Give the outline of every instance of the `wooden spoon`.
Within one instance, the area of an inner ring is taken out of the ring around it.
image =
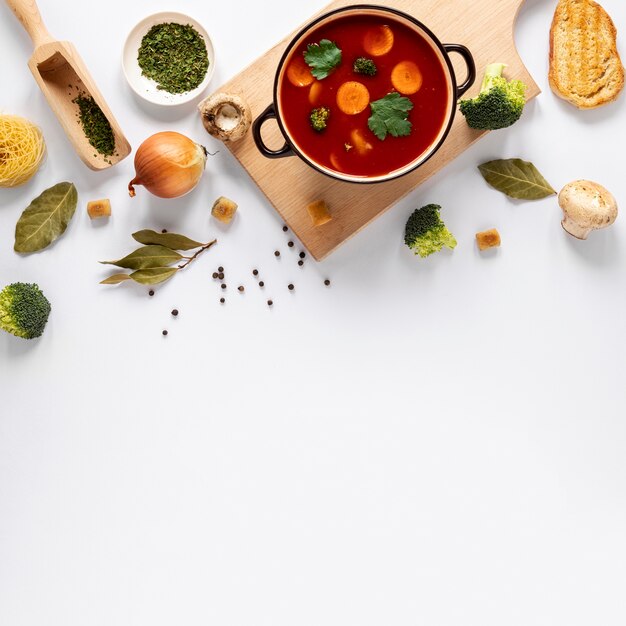
[[[68,42],[54,40],[44,25],[35,0],[7,0],[7,3],[28,33],[34,44],[35,50],[28,63],[30,69],[48,102],[82,161],[92,170],[103,170],[114,165],[130,154],[131,147],[80,57],[72,44]],[[92,97],[109,121],[115,137],[115,153],[107,157],[98,154],[87,138],[78,117],[79,107],[73,100],[80,94]]]

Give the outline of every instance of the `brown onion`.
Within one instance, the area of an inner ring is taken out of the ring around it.
[[[175,198],[185,195],[195,188],[199,181],[205,168],[207,156],[207,152],[205,148],[183,135],[172,131],[168,131],[155,134],[144,141],[137,151],[135,157],[135,178],[130,182],[128,187],[130,196],[135,197],[134,185],[142,185],[155,196],[162,198]]]

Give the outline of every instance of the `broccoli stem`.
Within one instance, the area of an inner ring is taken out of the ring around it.
[[[493,79],[496,78],[501,77],[504,69],[508,65],[501,63],[495,63],[487,66],[486,68],[484,77],[481,89],[481,93],[484,93],[490,91],[493,85]]]

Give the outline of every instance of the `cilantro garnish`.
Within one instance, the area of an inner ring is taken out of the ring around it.
[[[319,44],[309,44],[307,50],[304,54],[305,61],[311,68],[311,73],[316,79],[321,80],[327,78],[330,74],[342,61],[342,52],[335,43],[327,39],[322,39]]]
[[[384,98],[371,103],[372,114],[368,121],[368,125],[371,131],[382,141],[390,134],[394,137],[408,136],[411,132],[412,124],[408,119],[408,114],[413,108],[413,104],[410,99],[402,96],[398,92],[387,94]]]

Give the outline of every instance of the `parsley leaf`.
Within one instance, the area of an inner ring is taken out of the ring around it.
[[[342,52],[335,43],[327,39],[322,39],[319,44],[309,44],[307,50],[304,54],[305,61],[311,68],[311,73],[316,79],[321,80],[327,78],[330,74],[342,61]]]
[[[413,104],[410,99],[402,96],[398,93],[394,92],[387,95],[383,98],[371,103],[372,114],[368,121],[368,125],[371,131],[382,141],[390,134],[394,137],[408,136],[411,132],[412,124],[408,119],[408,114],[413,108]]]

